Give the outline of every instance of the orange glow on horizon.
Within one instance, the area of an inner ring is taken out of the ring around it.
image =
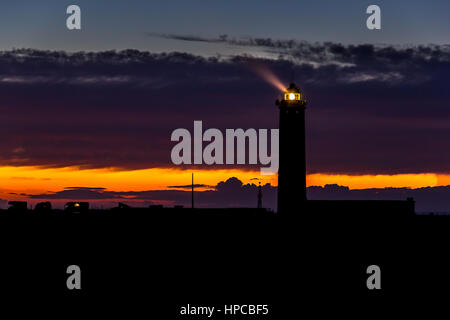
[[[2,182],[0,189],[0,198],[9,200],[28,199],[24,194],[38,194],[61,191],[68,187],[101,187],[111,191],[133,191],[156,190],[168,190],[168,186],[191,185],[191,173],[194,172],[195,178],[194,183],[212,186],[231,177],[236,177],[244,183],[264,184],[269,183],[273,186],[277,186],[277,175],[260,175],[259,171],[248,171],[236,169],[204,170],[191,170],[167,168],[158,168],[138,170],[98,169],[81,169],[73,167],[61,168],[17,167],[4,166],[0,168],[0,178]],[[394,187],[407,187],[414,188],[450,185],[450,175],[428,173],[423,174],[371,175],[344,175],[322,174],[308,174],[307,185],[323,186],[327,184],[336,184],[354,189]],[[204,190],[209,188],[199,188],[196,190]]]
[[[429,173],[424,174],[406,174],[384,175],[343,175],[321,174],[312,174],[307,176],[307,186],[323,186],[327,184],[338,184],[342,186],[347,186],[351,189],[383,188],[391,187],[396,188],[407,187],[411,188],[432,187],[440,185],[439,182],[439,175]],[[450,175],[448,175],[448,182],[450,182]]]
[[[24,167],[6,167],[0,167],[0,178],[3,183],[0,189],[0,199],[26,199],[26,195],[21,197],[20,193],[31,194],[37,194],[60,191],[70,187],[78,187],[105,188],[110,191],[133,191],[156,190],[167,190],[169,186],[190,185],[192,171],[194,174],[194,183],[212,186],[231,177],[237,177],[245,184],[249,183],[276,184],[276,176],[261,176],[258,171],[247,171],[234,169],[224,170],[187,170],[167,168],[157,168],[137,170],[95,169],[80,169],[76,167],[54,168]],[[209,188],[199,188],[196,190],[204,190]],[[15,192],[20,195],[10,195]]]
[[[445,186],[450,185],[450,175],[438,174],[437,177],[437,186]]]

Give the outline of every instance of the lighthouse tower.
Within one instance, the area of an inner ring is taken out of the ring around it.
[[[307,102],[298,88],[294,83],[291,83],[284,93],[284,97],[281,101],[277,100],[276,103],[280,111],[279,136],[279,160],[278,183],[278,214],[284,214],[291,211],[300,211],[305,207],[306,201],[306,166],[305,143],[305,111]]]

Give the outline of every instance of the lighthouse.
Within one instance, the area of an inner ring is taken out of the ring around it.
[[[277,100],[276,103],[280,111],[279,124],[279,159],[278,182],[278,214],[284,214],[290,211],[298,212],[305,208],[306,202],[306,165],[305,142],[305,111],[307,102],[304,98],[298,87],[293,83],[284,91],[284,97],[281,101]]]

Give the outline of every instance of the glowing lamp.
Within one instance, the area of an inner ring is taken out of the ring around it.
[[[285,91],[284,96],[284,100],[289,101],[298,101],[302,100],[302,96],[299,89],[292,83]]]
[[[298,87],[295,84],[291,83],[289,87],[284,91],[284,99],[282,99],[282,101],[277,100],[275,104],[281,107],[287,107],[291,108],[298,107],[305,107],[307,103],[307,102],[304,98],[304,96],[300,91]]]
[[[295,84],[291,83],[289,87],[284,91],[284,98],[282,102],[286,105],[293,106],[300,105],[304,105],[307,103],[304,99],[303,95]]]
[[[290,93],[286,92],[285,95],[285,100],[292,101],[297,101],[301,100],[301,94],[299,93]]]

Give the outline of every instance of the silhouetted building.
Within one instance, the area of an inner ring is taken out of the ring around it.
[[[126,204],[119,202],[117,208],[120,209],[130,209],[130,206]]]
[[[89,203],[87,202],[69,202],[65,204],[64,209],[66,212],[75,213],[80,213],[85,212],[89,210]]]
[[[276,104],[279,108],[280,112],[279,135],[279,160],[278,183],[278,212],[281,213],[298,208],[302,208],[306,200],[306,174],[305,139],[305,111],[307,103],[302,94],[295,84],[291,83],[289,87],[284,93],[284,97],[281,101],[277,100]]]
[[[37,204],[36,205],[34,209],[36,211],[44,212],[45,211],[50,211],[52,210],[52,206],[50,202],[46,201],[48,202],[41,202]]]
[[[9,207],[8,210],[20,211],[24,211],[28,209],[27,206],[27,202],[23,201],[9,201],[8,203]]]

